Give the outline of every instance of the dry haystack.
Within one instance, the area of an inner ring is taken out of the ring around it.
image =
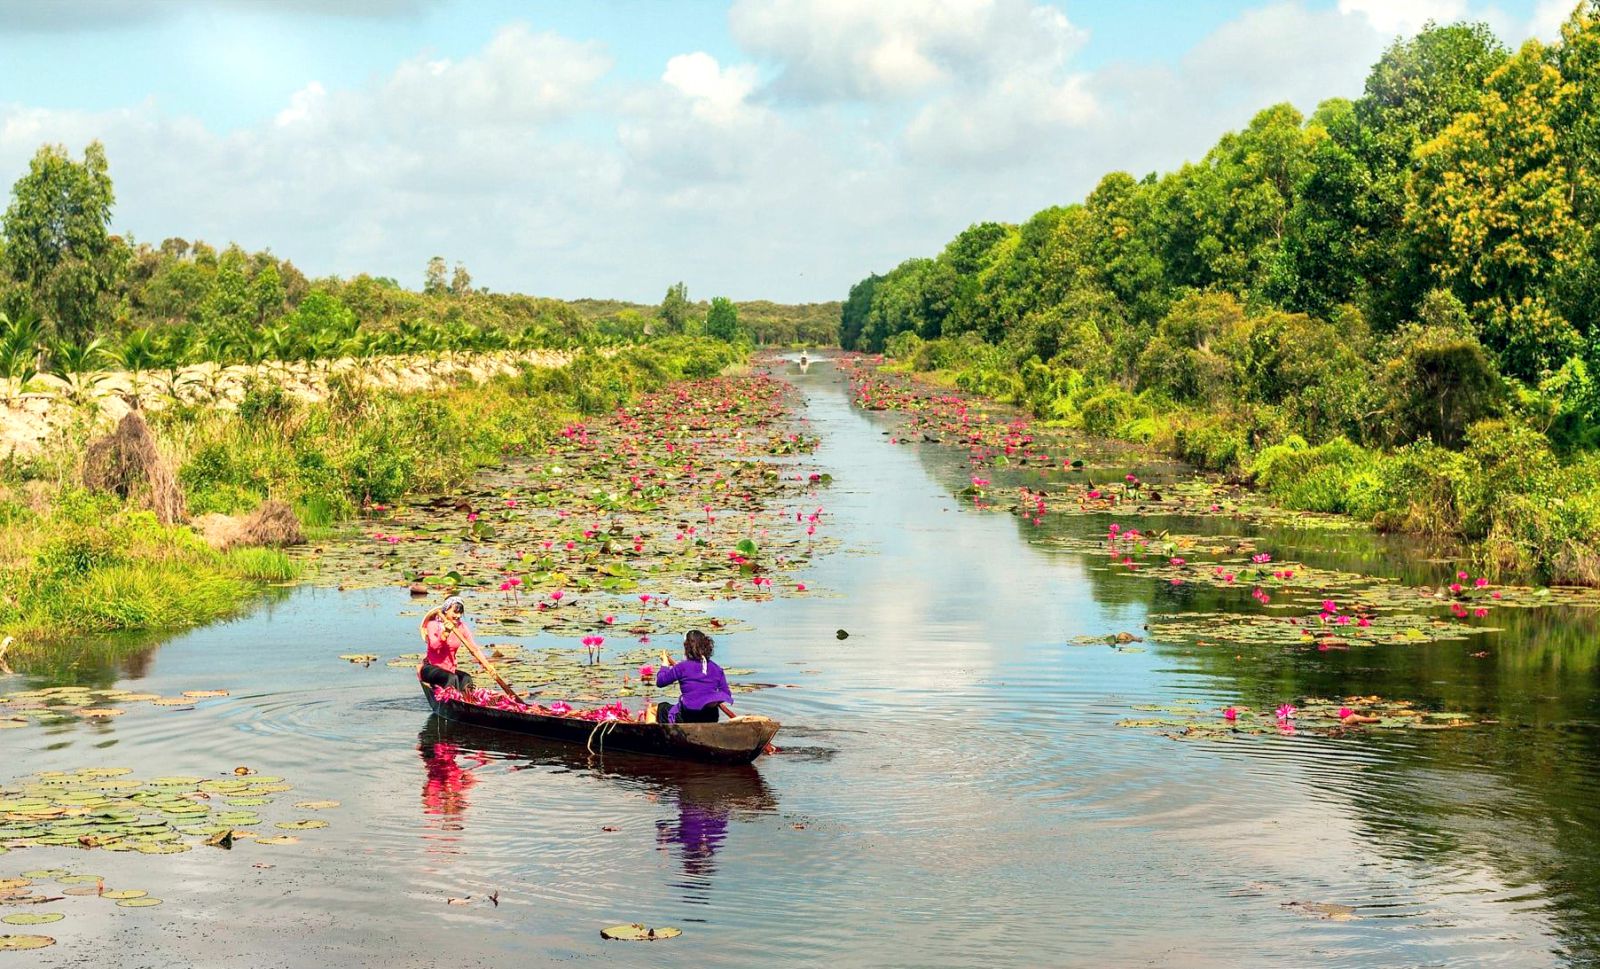
[[[290,505],[281,501],[268,500],[243,519],[221,514],[205,515],[195,521],[194,526],[201,532],[208,544],[221,550],[244,546],[268,546],[279,547],[302,544],[305,538],[300,524]]]
[[[161,455],[154,436],[140,412],[131,410],[119,422],[113,432],[90,443],[84,455],[82,474],[83,484],[90,490],[113,493],[152,511],[163,524],[183,522],[187,517],[186,501],[172,469]]]

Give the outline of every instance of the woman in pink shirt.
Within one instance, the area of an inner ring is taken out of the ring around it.
[[[465,693],[473,689],[473,681],[470,675],[458,670],[456,656],[459,646],[465,641],[477,646],[464,619],[464,603],[460,597],[452,595],[445,600],[439,608],[429,611],[421,624],[421,632],[426,645],[425,658],[417,673],[422,683],[437,687],[453,687]]]

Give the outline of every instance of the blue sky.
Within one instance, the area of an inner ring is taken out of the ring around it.
[[[854,278],[930,252],[971,221],[1022,218],[1041,207],[1080,199],[1106,170],[1167,170],[1195,156],[1258,108],[1286,99],[1308,112],[1322,96],[1356,96],[1366,69],[1387,41],[1431,19],[1487,19],[1508,43],[1553,34],[1566,0],[1324,0],[1320,2],[991,0],[589,0],[47,0],[0,0],[0,178],[13,181],[39,143],[105,141],[118,188],[117,228],[151,242],[172,234],[273,249],[313,274],[369,271],[416,284],[430,254],[464,262],[479,282],[500,290],[656,300],[672,280],[686,279],[692,295],[798,300],[839,298]]]

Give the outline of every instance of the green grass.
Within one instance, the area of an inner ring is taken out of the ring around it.
[[[155,417],[157,436],[175,456],[192,514],[244,512],[271,498],[290,502],[313,538],[328,539],[365,503],[392,503],[412,494],[459,488],[480,468],[540,448],[567,423],[609,411],[639,394],[687,377],[711,375],[739,365],[744,353],[720,342],[672,338],[611,353],[585,352],[562,368],[529,368],[516,375],[408,395],[338,384],[325,402],[307,406],[274,395],[247,421],[214,410],[174,408]],[[186,525],[168,526],[110,496],[90,494],[72,485],[88,428],[83,426],[72,439],[33,462],[0,464],[0,632],[19,639],[12,658],[33,656],[80,635],[191,627],[233,615],[272,585],[290,582],[300,574],[296,563],[281,550],[254,547],[218,552]]]

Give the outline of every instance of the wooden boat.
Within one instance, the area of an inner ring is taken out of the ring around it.
[[[608,750],[625,751],[713,763],[748,764],[757,759],[782,726],[776,721],[759,717],[743,717],[716,723],[694,724],[648,724],[617,721],[601,723],[574,718],[502,710],[459,702],[436,700],[431,686],[424,685],[421,690],[431,709],[442,718],[459,723],[581,745],[598,754]]]

